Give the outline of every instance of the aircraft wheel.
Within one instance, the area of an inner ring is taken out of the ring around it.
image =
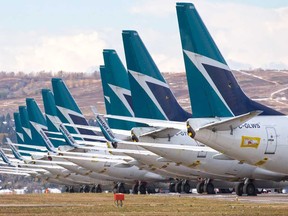
[[[169,192],[171,193],[175,193],[175,183],[170,183],[169,188]]]
[[[89,185],[85,185],[84,187],[84,191],[82,192],[86,193],[89,193],[90,189],[90,186]]]
[[[95,193],[96,191],[96,185],[93,185],[90,189],[90,193]]]
[[[155,187],[153,186],[148,186],[147,189],[147,193],[150,194],[155,194],[156,192]]]
[[[141,183],[138,188],[138,190],[140,193],[141,194],[146,194],[146,184],[143,184]]]
[[[215,186],[211,183],[207,183],[209,184],[204,184],[203,191],[207,193],[208,194],[215,194],[214,187]]]
[[[251,182],[248,183],[243,186],[243,193],[248,195],[249,196],[254,196],[258,195],[256,193],[256,189],[253,183]]]
[[[182,191],[186,193],[190,193],[190,190],[191,188],[188,182],[184,182],[186,183],[182,184]]]
[[[201,182],[197,183],[196,190],[197,188],[197,193],[202,194],[204,191],[204,182]]]
[[[138,190],[139,184],[134,184],[132,188],[132,193],[134,194],[138,194]]]
[[[117,191],[119,192],[117,193],[125,193],[126,191],[125,187],[123,183],[121,183],[118,187]]]
[[[69,188],[69,193],[74,193],[75,191],[74,192],[74,187],[72,186],[70,187]]]
[[[243,194],[243,189],[244,183],[241,182],[239,183],[235,186],[235,191],[238,196],[242,196]]]
[[[182,186],[182,182],[180,181],[176,183],[175,186],[175,192],[180,193],[181,193]]]
[[[96,187],[96,191],[94,192],[98,193],[102,193],[102,188],[100,184],[99,183]]]

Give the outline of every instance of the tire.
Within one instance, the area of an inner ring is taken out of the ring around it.
[[[155,187],[153,186],[148,186],[147,189],[147,193],[150,194],[155,194],[156,192]]]
[[[84,191],[82,192],[86,193],[89,193],[90,189],[90,186],[89,185],[85,185],[84,187]]]
[[[120,184],[118,187],[118,190],[117,188],[118,193],[125,193],[126,192],[124,184]]]
[[[90,189],[90,193],[95,193],[96,191],[96,185],[93,185]]]
[[[199,182],[198,184],[197,182],[196,190],[197,188],[197,193],[200,194],[202,194],[204,191],[204,182]]]
[[[141,194],[146,194],[146,185],[144,184],[140,184],[138,188],[138,190],[140,193]]]
[[[94,192],[98,193],[102,193],[102,190],[101,185],[97,185],[96,187],[96,191]]]
[[[74,192],[74,187],[72,185],[69,189],[69,193],[74,193],[75,191]]]
[[[214,187],[215,186],[211,183],[207,183],[209,184],[204,184],[204,185],[203,189],[205,193],[206,192],[208,194],[215,194]]]
[[[169,188],[169,192],[171,193],[175,193],[175,183],[170,183]]]
[[[243,193],[248,195],[249,196],[254,196],[258,195],[256,193],[256,189],[253,183],[252,182],[245,184],[243,187]]]
[[[138,189],[139,185],[138,184],[134,184],[132,188],[132,194],[138,194]]]
[[[189,192],[190,194],[190,190],[191,188],[188,182],[187,182],[183,184],[182,185],[182,191],[188,194]]]
[[[240,182],[242,183],[238,183],[235,187],[235,191],[238,196],[242,196],[243,194],[243,189],[244,183]]]
[[[182,186],[182,182],[180,181],[176,183],[175,186],[175,192],[180,193],[181,193]]]

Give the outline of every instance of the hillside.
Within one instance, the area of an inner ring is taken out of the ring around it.
[[[279,71],[265,70],[260,70],[246,71],[232,71],[239,82],[245,93],[250,97],[287,114],[288,112],[287,102],[288,94],[288,71]],[[25,97],[34,97],[39,104],[41,108],[43,108],[42,104],[41,91],[42,88],[51,88],[51,82],[52,75],[48,73],[41,73],[34,75],[29,75],[9,73],[0,79],[0,114],[5,115],[8,113],[13,114],[13,112],[17,111],[19,105],[25,105]],[[72,94],[76,100],[84,114],[89,118],[94,118],[90,109],[91,105],[96,106],[100,112],[105,112],[101,82],[99,74],[97,73],[87,75],[85,74],[65,73],[60,73],[54,76],[57,77],[62,77],[65,81]],[[164,73],[164,75],[179,102],[186,110],[191,111],[185,73]]]

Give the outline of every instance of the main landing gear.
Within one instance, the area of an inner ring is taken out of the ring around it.
[[[214,186],[210,179],[204,181],[202,181],[198,183],[196,187],[197,191],[197,193],[201,194],[204,193],[211,194],[215,194]]]
[[[190,190],[191,188],[188,180],[179,180],[175,183],[170,183],[169,187],[169,191],[172,192],[180,193],[182,192],[186,193],[190,193]]]
[[[144,194],[149,193],[147,194],[155,193],[155,189],[154,186],[150,185],[150,186],[146,183],[148,182],[140,182],[142,181],[135,183],[132,188],[132,193],[135,194]]]
[[[244,183],[242,182],[238,183],[235,187],[235,191],[238,196],[243,196],[241,195],[246,194],[248,196],[257,196],[257,191],[255,186],[252,180],[246,179]]]

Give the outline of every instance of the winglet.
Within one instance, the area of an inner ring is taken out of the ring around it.
[[[11,140],[9,139],[11,138],[6,138],[7,142],[7,143],[11,149],[13,154],[15,157],[16,158],[19,160],[23,161],[24,160],[22,156],[13,144]]]
[[[97,114],[97,109],[95,107],[91,107],[92,111],[94,114],[97,122],[105,138],[112,144],[114,148],[117,148],[117,144],[119,140],[118,141],[111,129],[106,121],[103,116],[98,113]]]
[[[64,138],[66,141],[66,143],[73,147],[77,148],[78,147],[80,146],[78,145],[73,137],[65,126],[61,123],[59,126],[59,129],[62,134],[63,134]]]
[[[57,151],[56,149],[50,140],[41,127],[37,124],[35,126],[37,130],[37,131],[41,137],[45,145],[45,146],[48,150],[50,152],[56,153]]]
[[[0,148],[0,156],[2,157],[3,161],[9,165],[12,165],[11,161],[10,161],[4,152],[2,148]]]

